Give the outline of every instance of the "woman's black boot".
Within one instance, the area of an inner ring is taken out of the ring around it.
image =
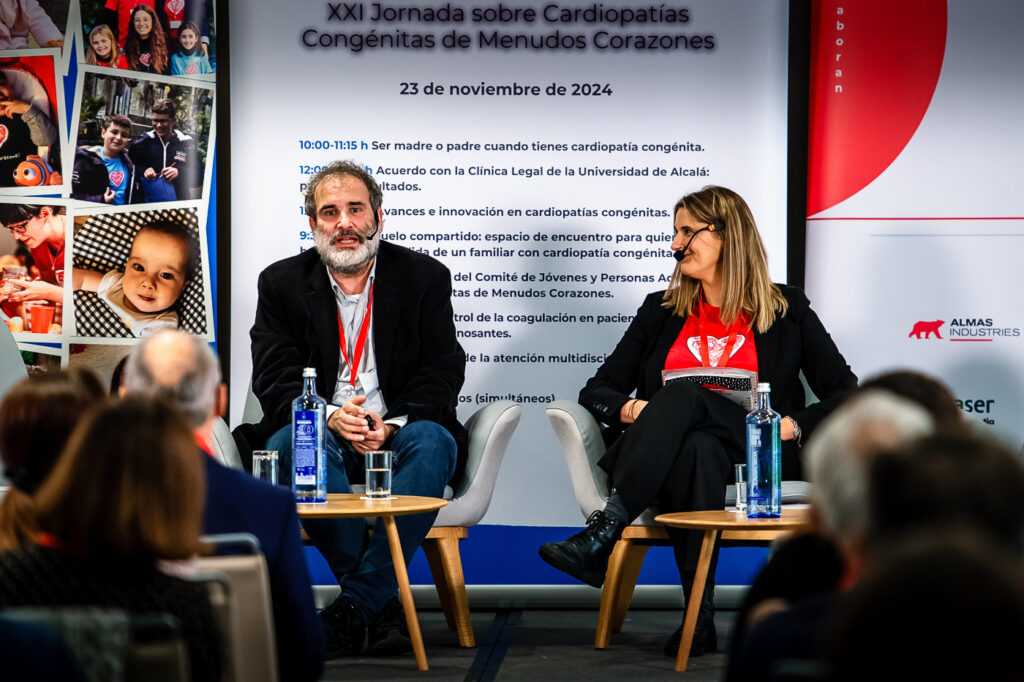
[[[625,522],[599,509],[591,514],[586,528],[564,541],[547,543],[539,547],[539,554],[549,564],[575,578],[594,587],[600,588],[603,584],[606,571],[608,558],[615,544],[621,535]]]

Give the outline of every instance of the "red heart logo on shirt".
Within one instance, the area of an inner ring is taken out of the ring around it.
[[[195,64],[189,64],[185,70],[186,74],[190,75],[194,75],[198,73],[198,66]]]
[[[119,187],[122,183],[125,176],[123,171],[115,171],[110,173],[109,174],[109,180],[111,188],[115,189]]]
[[[8,128],[4,125],[0,124],[0,147],[4,144],[8,136]]]
[[[708,337],[708,348],[710,365],[714,367],[719,366],[719,362],[724,352],[728,337]],[[700,336],[692,336],[687,339],[687,347],[698,361],[701,361],[700,346]],[[742,347],[745,341],[745,336],[738,333],[730,355],[730,359]]]
[[[140,54],[139,59],[142,64],[149,67],[151,60],[151,54],[149,52]]]

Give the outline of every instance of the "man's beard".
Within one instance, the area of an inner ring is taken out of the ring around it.
[[[376,254],[378,249],[378,239],[368,239],[363,235],[354,230],[337,229],[329,232],[317,227],[313,232],[314,244],[322,260],[331,271],[338,274],[349,275],[358,274],[373,258]],[[332,244],[336,235],[350,235],[355,236],[361,241],[356,249],[335,249]]]

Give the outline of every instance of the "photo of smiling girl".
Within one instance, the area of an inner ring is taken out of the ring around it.
[[[165,34],[153,9],[144,5],[138,5],[132,12],[124,47],[127,69],[159,74],[167,74],[169,69],[169,56]]]
[[[211,74],[215,72],[207,57],[201,49],[199,39],[200,35],[198,25],[191,21],[184,21],[179,31],[178,37],[179,51],[171,56],[171,75],[191,76]]]
[[[113,68],[126,68],[127,64],[124,55],[120,50],[115,36],[111,28],[105,24],[100,24],[93,28],[88,37],[88,45],[85,55],[85,64]]]

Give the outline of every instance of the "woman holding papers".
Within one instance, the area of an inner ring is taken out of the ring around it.
[[[677,262],[668,289],[648,295],[617,347],[580,392],[579,402],[609,427],[606,437],[614,439],[599,465],[610,474],[613,492],[604,510],[592,514],[585,529],[565,541],[543,545],[539,551],[547,563],[595,587],[603,583],[608,558],[624,527],[655,503],[660,513],[721,508],[733,464],[745,462],[745,415],[750,409],[721,394],[722,385],[677,380],[663,386],[663,371],[699,376],[733,368],[735,375],[771,383],[773,408],[782,415],[783,479],[800,478],[799,444],[858,381],[799,288],[771,283],[765,250],[749,207],[737,193],[722,187],[710,186],[682,198],[675,204],[672,249]],[[700,533],[668,528],[685,592],[690,591],[700,548]],[[705,589],[690,655],[698,655],[717,648],[712,605],[713,585]],[[808,406],[799,375],[802,370],[819,402]],[[666,643],[666,653],[675,656],[682,627]],[[725,388],[741,388],[742,379],[720,379]]]

